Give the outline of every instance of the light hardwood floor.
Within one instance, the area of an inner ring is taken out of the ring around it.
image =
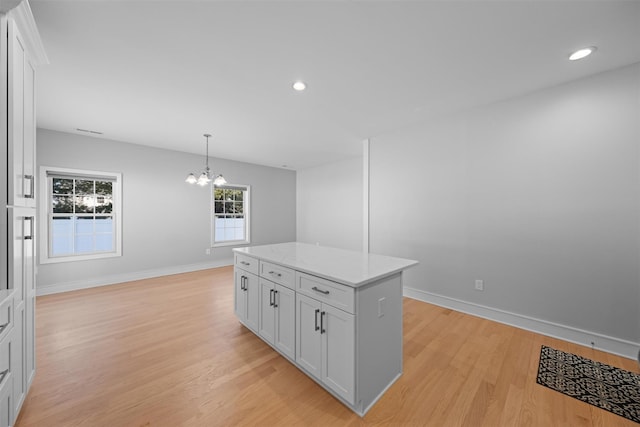
[[[280,425],[357,426],[361,425],[454,426],[638,426],[634,423],[536,384],[538,356],[542,344],[637,372],[635,361],[409,299],[404,299],[404,374],[363,419],[358,417],[239,323],[233,315],[233,269],[227,267],[37,298],[37,373],[17,426],[193,426]]]

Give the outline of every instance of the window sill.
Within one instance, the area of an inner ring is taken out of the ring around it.
[[[74,255],[46,258],[40,259],[40,264],[50,264],[70,262],[92,260],[119,257],[122,255],[118,252],[110,252],[108,253],[102,253],[82,255]]]
[[[249,245],[251,241],[243,240],[239,240],[237,241],[233,241],[221,242],[213,243],[212,248],[222,247],[233,246],[238,246]]]

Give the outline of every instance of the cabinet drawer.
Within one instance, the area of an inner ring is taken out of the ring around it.
[[[10,356],[11,348],[11,344],[13,335],[9,335],[4,338],[0,343],[0,385],[8,378],[11,370],[11,354]]]
[[[295,271],[285,267],[267,262],[260,261],[260,271],[259,276],[272,281],[278,283],[291,289],[294,289],[295,275]]]
[[[295,272],[296,286],[296,291],[309,296],[315,299],[350,313],[355,313],[354,307],[355,293],[354,288],[304,273]]]
[[[13,297],[9,297],[0,303],[0,340],[4,338],[8,334],[12,328],[14,319],[13,318]]]
[[[241,254],[236,253],[234,254],[235,262],[236,267],[256,275],[258,275],[259,267],[259,263],[257,259]]]
[[[7,427],[12,426],[13,416],[12,408],[13,404],[12,400],[13,392],[13,378],[11,373],[7,373],[4,377],[0,383],[0,427]]]

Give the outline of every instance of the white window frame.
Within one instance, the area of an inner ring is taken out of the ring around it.
[[[211,231],[210,235],[211,239],[211,248],[230,246],[238,246],[250,244],[250,232],[251,228],[250,224],[251,198],[251,188],[249,185],[233,184],[226,184],[218,187],[212,184],[210,187],[211,203],[210,214],[210,223]],[[220,242],[215,242],[215,188],[226,189],[243,189],[245,192],[243,212],[245,220],[245,239],[241,240],[226,241]]]
[[[40,236],[39,263],[44,264],[90,260],[117,257],[122,256],[122,173],[74,169],[49,166],[40,166],[39,171],[39,224],[41,228]],[[52,194],[49,182],[49,174],[67,175],[71,177],[92,179],[107,178],[113,181],[113,208],[112,215],[114,223],[114,250],[109,252],[99,252],[87,254],[74,254],[63,256],[50,256],[50,231],[49,214]]]

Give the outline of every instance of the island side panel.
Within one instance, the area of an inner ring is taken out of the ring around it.
[[[366,412],[370,407],[402,373],[403,342],[402,327],[402,273],[398,273],[357,289],[356,296],[357,309],[356,318],[356,358],[357,410],[362,413]]]

